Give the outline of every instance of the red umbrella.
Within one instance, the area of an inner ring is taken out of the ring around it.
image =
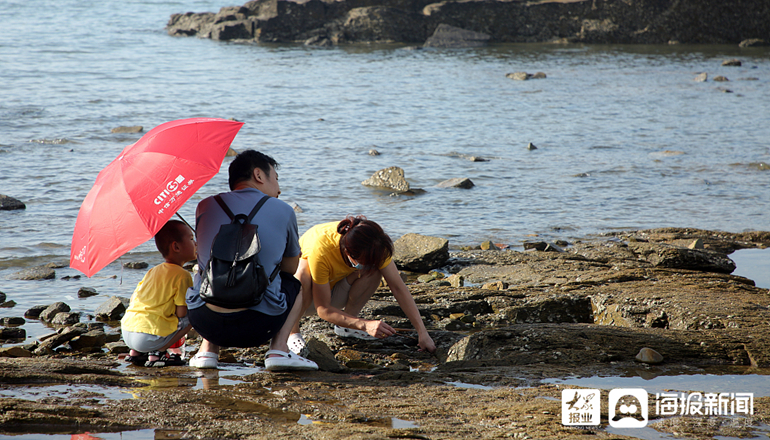
[[[92,188],[82,203],[76,222],[71,247],[70,267],[79,270],[89,277],[128,251],[152,238],[160,229],[194,193],[217,173],[233,139],[244,123],[214,118],[193,118],[167,122],[151,130],[135,143],[126,147],[118,157],[99,173]]]

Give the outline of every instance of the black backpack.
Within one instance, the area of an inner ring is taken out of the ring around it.
[[[242,214],[234,215],[219,195],[213,197],[231,219],[231,223],[222,225],[212,243],[209,261],[203,272],[200,296],[205,302],[225,308],[246,308],[258,305],[261,301],[268,286],[279,272],[280,266],[277,266],[269,278],[259,260],[258,255],[261,248],[257,225],[251,224],[252,219],[269,197],[264,195],[248,215]]]

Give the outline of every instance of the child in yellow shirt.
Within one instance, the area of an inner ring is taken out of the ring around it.
[[[168,348],[173,346],[184,337],[191,328],[187,314],[187,306],[185,300],[185,292],[193,284],[191,275],[182,265],[196,258],[196,244],[193,230],[183,222],[176,220],[169,220],[155,236],[155,244],[166,261],[149,270],[137,286],[131,298],[129,307],[121,321],[122,338],[131,350],[126,360],[136,365],[159,367],[185,364],[180,355],[166,352]]]

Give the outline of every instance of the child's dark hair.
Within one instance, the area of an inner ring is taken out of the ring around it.
[[[255,168],[259,168],[269,176],[271,166],[276,170],[280,165],[271,157],[255,150],[245,150],[237,155],[229,166],[229,177],[228,181],[230,190],[234,190],[235,186],[240,182],[250,180],[253,172]]]
[[[364,265],[363,273],[367,274],[379,270],[382,264],[393,255],[394,249],[392,240],[376,222],[368,220],[363,216],[348,216],[337,225],[337,232],[341,234],[340,243],[340,251],[346,252],[355,260]]]
[[[184,238],[185,228],[189,228],[184,222],[177,220],[169,220],[158,232],[155,236],[155,243],[157,248],[163,257],[168,257],[170,245],[174,242],[181,242]]]

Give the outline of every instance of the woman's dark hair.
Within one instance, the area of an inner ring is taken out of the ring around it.
[[[164,258],[168,256],[169,254],[170,245],[174,242],[181,242],[184,238],[184,233],[188,226],[180,220],[169,220],[156,234],[154,238],[155,239],[156,247]]]
[[[394,249],[392,240],[376,222],[368,220],[363,216],[348,216],[337,225],[337,232],[341,234],[340,243],[340,249],[344,256],[345,252],[358,262],[364,265],[363,273],[368,274],[378,270],[385,261],[393,255]]]
[[[228,181],[230,190],[234,190],[235,186],[242,181],[247,181],[252,178],[252,174],[255,168],[260,168],[269,178],[271,165],[276,170],[280,165],[271,157],[255,150],[245,150],[237,155],[229,166],[229,177]]]

